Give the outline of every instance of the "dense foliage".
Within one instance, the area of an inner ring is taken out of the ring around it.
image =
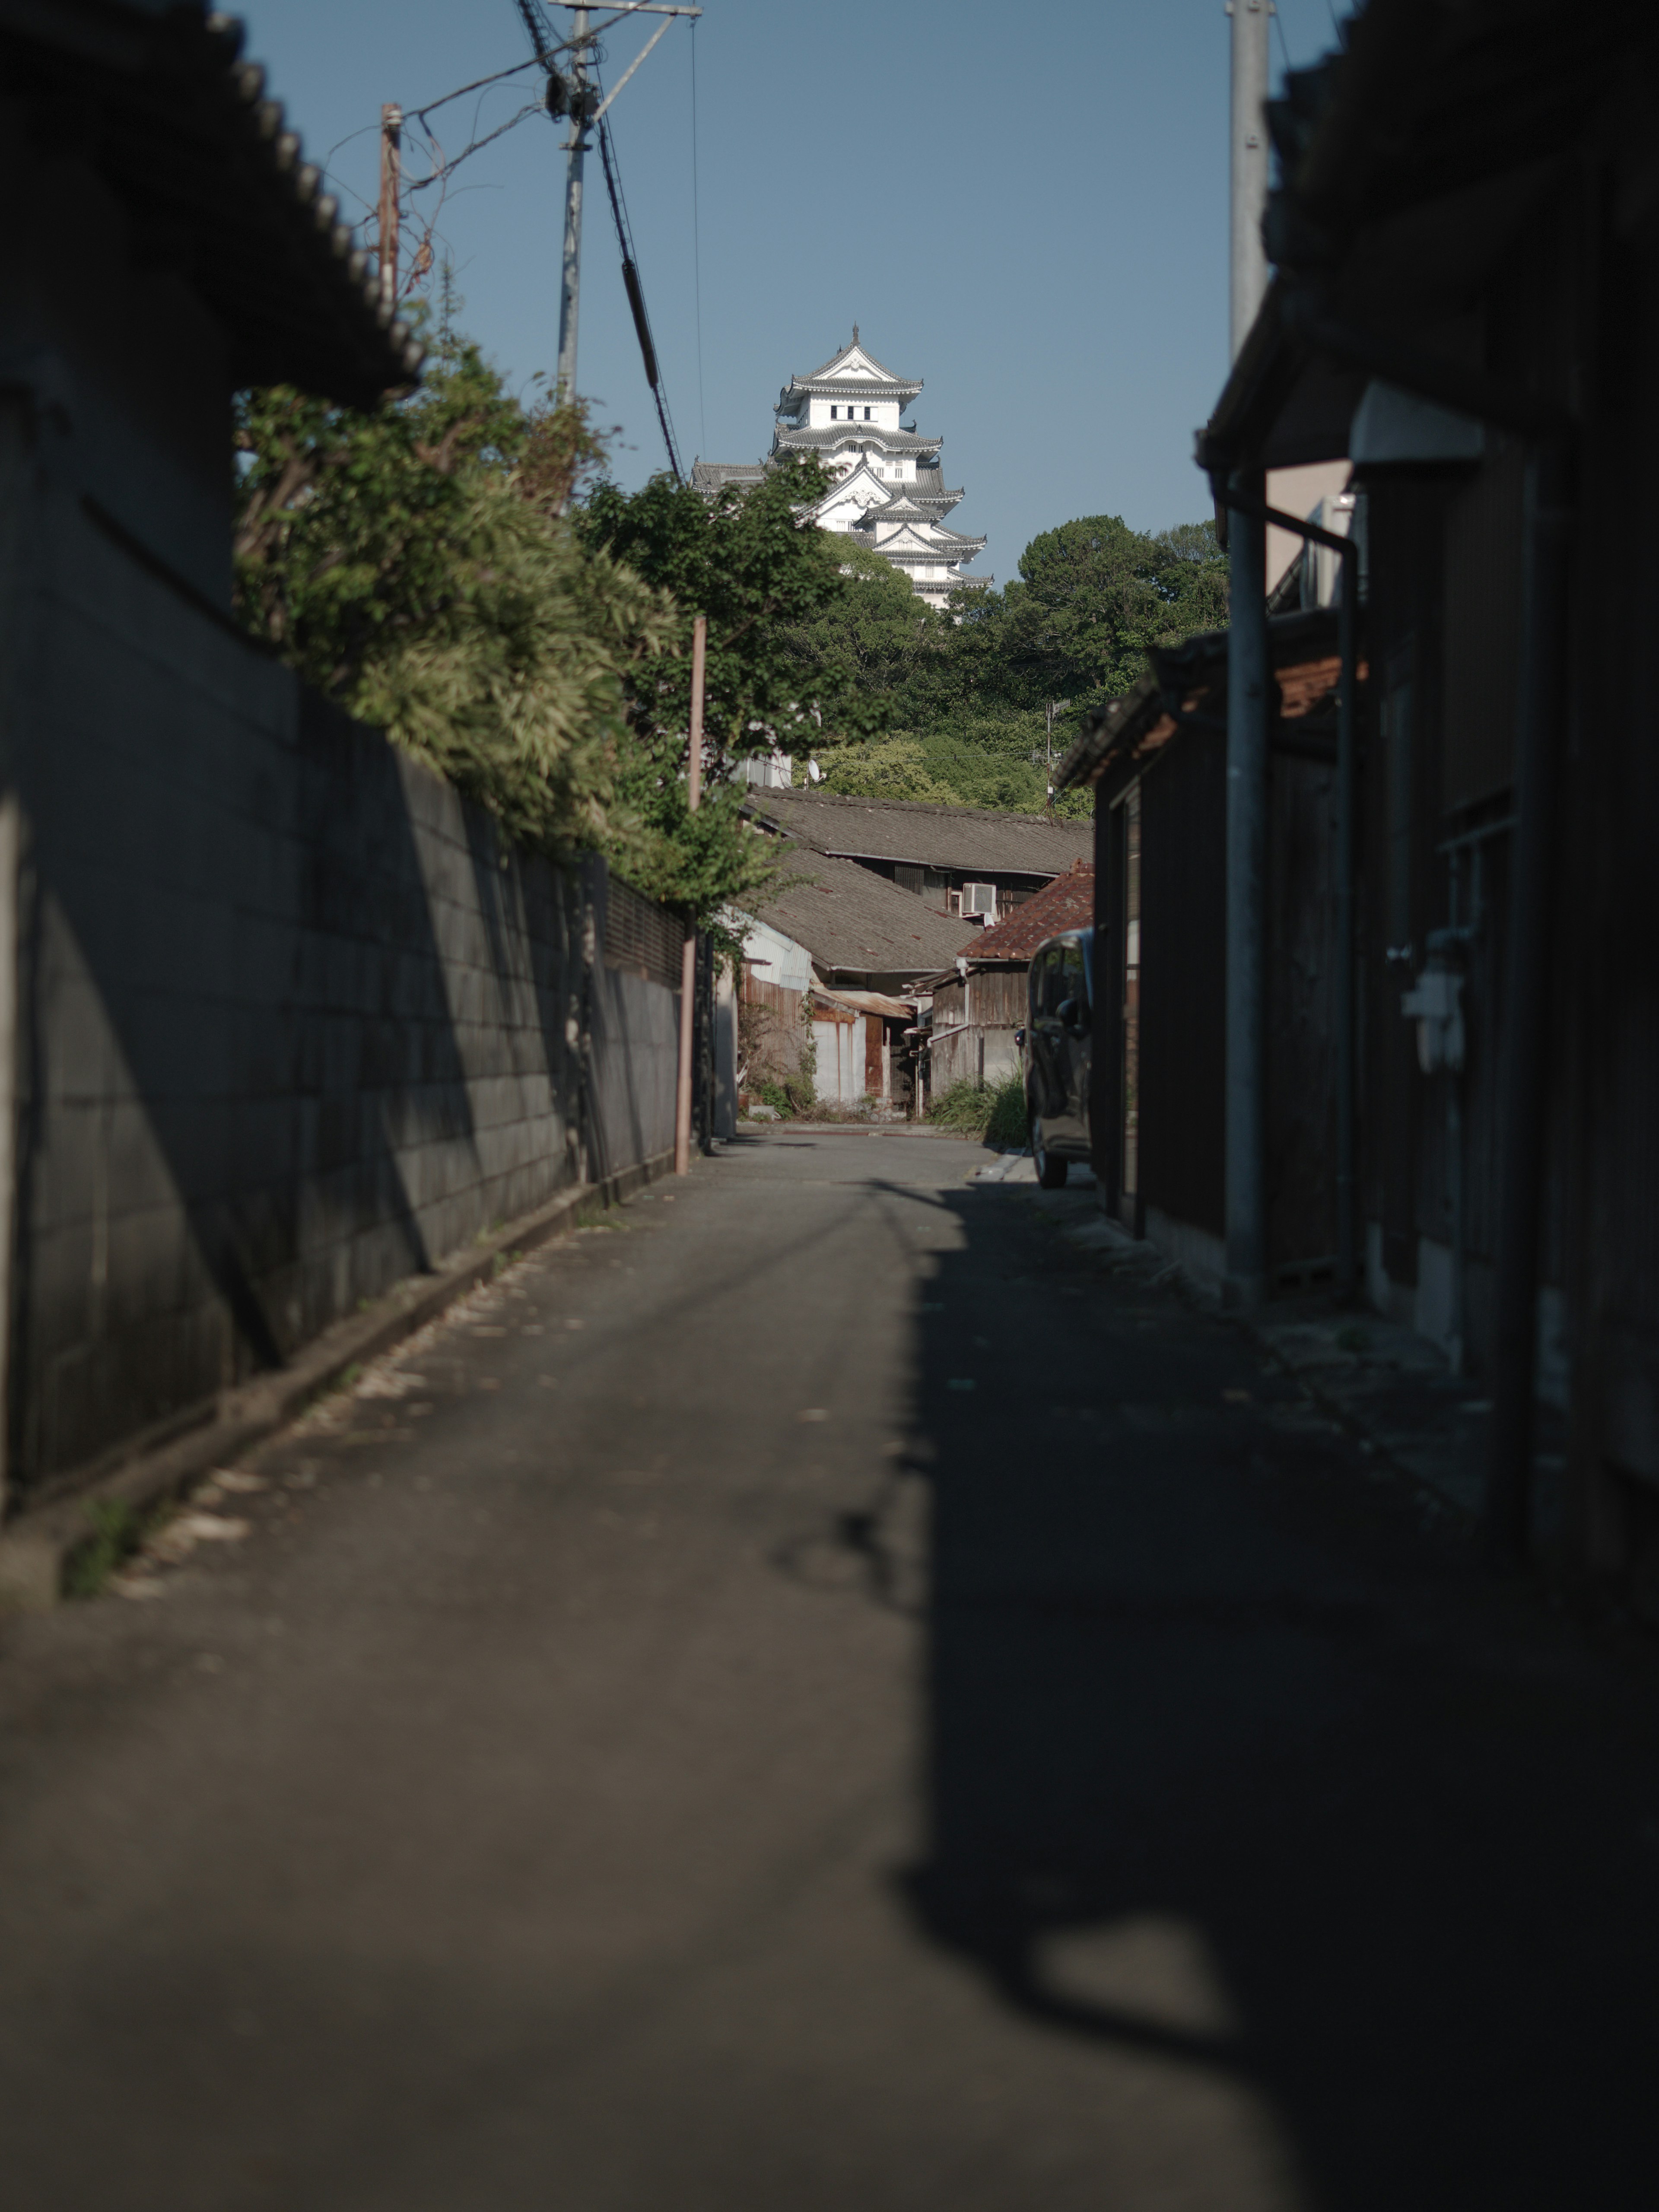
[[[628,495],[604,477],[605,444],[582,408],[514,398],[473,345],[446,336],[420,390],[362,415],[281,388],[247,393],[240,404],[236,592],[240,619],[319,690],[380,727],[495,812],[508,835],[548,846],[597,848],[647,894],[689,906],[706,927],[775,877],[774,848],[743,826],[739,763],[771,748],[817,759],[830,789],[1022,809],[1045,804],[1045,751],[1063,752],[1082,709],[1133,683],[1146,647],[1225,621],[1224,569],[1207,525],[1146,537],[1109,516],[1071,522],[1032,541],[1007,588],[957,593],[954,618],[940,617],[877,554],[800,522],[831,480],[816,459],[792,459],[750,491],[708,498],[662,476]],[[708,618],[704,802],[695,818],[685,804],[692,628],[697,612]],[[1045,705],[1068,702],[1050,731]]]
[[[605,844],[624,829],[615,811],[619,751],[626,739],[624,671],[672,634],[672,607],[663,594],[580,544],[560,511],[601,449],[580,410],[515,401],[472,347],[447,350],[412,398],[366,415],[331,406],[285,387],[248,393],[240,405],[236,593],[241,618],[313,685],[422,757],[498,814],[510,834],[537,841]]]
[[[866,714],[884,709],[890,733],[877,744],[829,743],[817,754],[832,791],[1016,808],[1043,805],[1049,747],[1057,761],[1074,738],[1084,712],[1125,692],[1142,672],[1148,646],[1172,643],[1226,622],[1226,566],[1208,522],[1147,535],[1109,515],[1072,521],[1031,541],[1006,590],[966,588],[953,596],[954,621],[933,617],[880,557],[854,548],[844,556],[865,585],[854,617],[799,625],[793,640],[805,684],[823,668],[854,673],[864,691]]]
[[[728,489],[710,499],[661,475],[632,495],[601,481],[576,514],[577,535],[593,556],[620,566],[662,593],[675,611],[667,629],[629,665],[626,677],[631,741],[620,763],[618,796],[628,810],[634,872],[656,892],[711,913],[763,881],[772,865],[765,842],[740,830],[738,764],[747,756],[776,748],[793,756],[810,755],[827,726],[855,739],[883,727],[884,712],[836,653],[807,668],[789,642],[804,625],[838,637],[857,593],[842,572],[842,541],[800,523],[799,509],[821,497],[830,481],[820,463],[805,458],[781,467],[746,495]],[[691,817],[681,775],[689,726],[692,625],[697,612],[708,617],[704,718],[705,768],[701,811]]]

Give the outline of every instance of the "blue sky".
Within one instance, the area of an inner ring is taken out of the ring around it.
[[[864,341],[890,368],[926,381],[913,416],[925,434],[944,435],[946,481],[967,489],[951,525],[990,538],[976,568],[1006,580],[1030,538],[1073,516],[1107,512],[1152,529],[1207,511],[1190,443],[1225,376],[1227,23],[1221,0],[1063,0],[1014,7],[976,0],[708,0],[696,34],[697,157],[694,228],[691,28],[675,23],[610,113],[647,297],[684,459],[757,459],[767,450],[779,386],[830,357],[859,322]],[[416,105],[526,57],[529,46],[512,0],[252,0],[248,43],[313,160],[372,200],[381,101]],[[534,116],[459,170],[441,220],[471,331],[515,384],[555,364],[564,163],[556,125]],[[589,157],[578,385],[618,435],[617,475],[636,483],[665,462],[629,319],[597,156]],[[1333,43],[1330,0],[1280,0],[1273,66],[1310,61]],[[450,154],[524,105],[523,76],[432,118]],[[608,33],[605,79],[614,83],[656,24],[641,17]],[[701,248],[701,378],[696,272]]]

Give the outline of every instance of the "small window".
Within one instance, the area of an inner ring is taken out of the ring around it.
[[[832,404],[830,412],[831,421],[838,420],[837,408]]]
[[[864,420],[867,422],[872,420],[872,409],[867,405],[864,410]]]

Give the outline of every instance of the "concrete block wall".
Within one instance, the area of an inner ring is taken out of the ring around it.
[[[71,497],[46,498],[11,701],[10,767],[17,810],[15,1030],[17,1176],[11,1260],[9,1489],[17,1503],[149,1425],[286,1357],[335,1319],[589,1173],[612,1173],[672,1151],[678,994],[603,964],[603,865],[568,866],[503,848],[490,818],[382,738],[318,701],[161,572],[137,560]]]

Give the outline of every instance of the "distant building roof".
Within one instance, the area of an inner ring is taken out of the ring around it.
[[[418,375],[423,352],[408,325],[381,302],[370,259],[322,186],[322,170],[307,161],[278,102],[266,97],[264,69],[241,58],[243,27],[231,16],[125,0],[56,0],[48,7],[17,5],[0,6],[0,61],[9,96],[74,118],[76,139],[123,206],[140,251],[151,245],[179,267],[229,337],[233,385],[290,382],[336,401],[362,407]]]
[[[915,895],[853,861],[803,849],[791,859],[792,872],[805,878],[779,894],[753,902],[748,911],[806,949],[826,982],[860,976],[915,978],[951,963],[962,928],[959,917],[941,914]]]
[[[1089,714],[1082,733],[1060,765],[1054,782],[1061,789],[1094,783],[1156,753],[1183,726],[1177,716],[1201,712],[1214,720],[1224,715],[1228,666],[1228,633],[1218,631],[1198,634],[1176,647],[1151,650],[1148,671],[1124,696]],[[1279,723],[1318,723],[1333,716],[1340,671],[1337,611],[1323,607],[1270,617],[1267,625],[1270,660],[1279,693]]]
[[[1057,877],[993,927],[979,933],[958,951],[972,962],[1029,962],[1043,941],[1066,930],[1092,927],[1094,914],[1094,871],[1085,862],[1078,860],[1066,874]]]
[[[711,495],[730,484],[750,489],[763,482],[770,471],[766,462],[746,464],[708,462],[698,460],[694,463],[691,474],[693,488]]]
[[[848,797],[793,789],[756,792],[750,811],[817,852],[947,870],[971,876],[977,871],[1053,878],[1092,855],[1092,825],[1088,822],[1060,822],[1044,815],[890,799]],[[957,950],[957,925],[953,920],[951,956]]]

